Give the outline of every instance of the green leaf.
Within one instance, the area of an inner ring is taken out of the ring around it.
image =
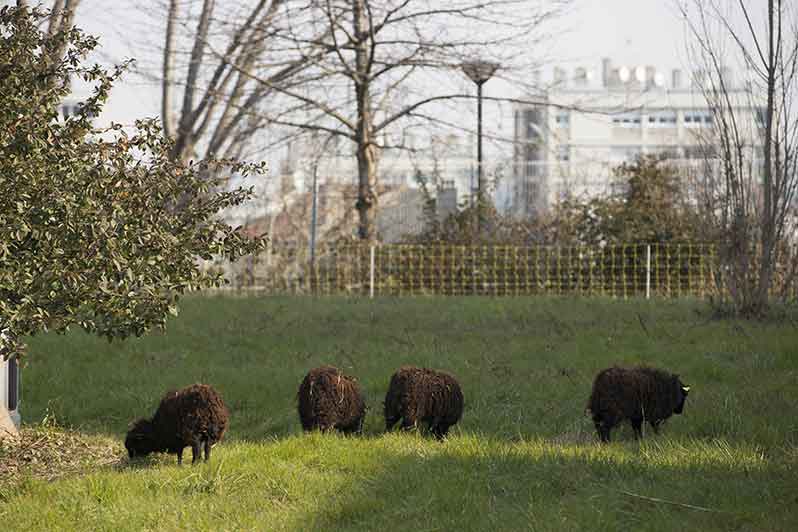
[[[96,65],[84,65],[83,59],[98,43],[81,32],[50,35],[40,29],[46,21],[44,12],[10,7],[0,9],[0,94],[4,95],[0,115],[0,291],[0,320],[15,338],[49,329],[64,331],[72,324],[110,339],[142,334],[177,312],[177,306],[164,303],[191,289],[213,286],[214,278],[197,274],[197,259],[218,254],[235,257],[258,250],[263,239],[226,238],[234,230],[220,221],[219,213],[250,198],[251,190],[239,189],[222,191],[216,178],[231,167],[230,161],[204,161],[185,165],[170,158],[170,145],[155,120],[139,120],[132,132],[115,125],[102,132],[91,130],[91,116],[100,113],[110,88],[125,68],[108,71]],[[66,121],[58,119],[58,105],[67,92],[69,79],[82,78],[96,85],[92,95],[79,104],[77,116]],[[41,60],[42,50],[54,49],[59,42],[66,42],[64,60],[52,64]],[[262,167],[235,163],[241,173],[263,171]],[[10,354],[22,354],[24,345],[14,341]]]

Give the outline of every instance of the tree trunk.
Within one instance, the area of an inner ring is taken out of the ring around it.
[[[378,198],[376,194],[377,176],[377,163],[375,146],[368,140],[359,138],[357,155],[358,165],[358,197],[356,205],[359,215],[358,237],[362,240],[372,243],[377,240],[376,225],[376,219]]]
[[[373,243],[377,240],[376,227],[377,199],[376,191],[377,181],[377,157],[373,131],[370,86],[370,70],[371,66],[369,25],[364,0],[353,0],[353,20],[356,43],[355,47],[356,69],[354,80],[357,103],[357,123],[355,135],[357,146],[358,176],[358,197],[356,205],[359,215],[358,235],[361,240]]]
[[[774,40],[775,36],[774,20],[776,15],[774,5],[774,0],[768,0],[768,36],[767,79],[767,100],[765,129],[763,146],[764,154],[764,165],[762,178],[763,196],[763,205],[761,221],[761,239],[760,260],[755,299],[753,303],[754,307],[750,310],[757,315],[767,309],[769,292],[772,280],[772,267],[775,235],[774,218],[772,161],[773,139],[773,119],[776,111],[775,106],[775,98],[777,71]]]

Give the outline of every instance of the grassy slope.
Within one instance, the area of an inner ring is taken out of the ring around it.
[[[0,504],[0,521],[17,527],[103,529],[314,529],[396,530],[639,529],[793,529],[798,522],[796,466],[798,462],[798,330],[789,322],[768,325],[708,320],[702,306],[687,302],[621,302],[538,299],[388,299],[384,300],[211,298],[188,300],[167,333],[113,345],[80,334],[41,337],[32,342],[30,364],[24,374],[24,417],[33,422],[48,412],[61,422],[86,432],[120,439],[132,417],[151,413],[164,390],[196,381],[211,382],[221,391],[233,413],[231,432],[209,466],[176,468],[173,457],[159,459],[145,467],[106,468],[94,474],[51,483],[29,480],[20,485],[20,495]],[[609,364],[642,362],[677,370],[692,388],[685,414],[667,423],[661,435],[636,445],[627,427],[615,434],[620,441],[606,448],[594,444],[591,422],[583,413],[593,374]],[[381,435],[381,400],[392,370],[405,362],[448,369],[461,379],[467,404],[464,420],[444,445],[409,435]],[[337,365],[359,377],[370,405],[365,438],[300,436],[293,395],[306,370],[323,362]],[[713,512],[639,498],[635,495],[704,507]]]

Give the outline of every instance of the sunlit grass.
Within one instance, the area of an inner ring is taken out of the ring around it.
[[[173,460],[158,459],[144,467],[113,468],[54,484],[31,481],[19,486],[19,495],[0,507],[0,517],[23,528],[40,528],[137,530],[154,526],[160,530],[199,529],[339,530],[415,530],[422,522],[426,529],[502,530],[575,528],[610,529],[627,518],[647,522],[646,529],[672,530],[676,521],[707,529],[726,529],[733,524],[786,530],[793,515],[787,506],[766,511],[762,496],[771,504],[790,502],[790,471],[766,459],[759,450],[722,441],[677,443],[669,440],[642,444],[596,445],[556,445],[544,440],[508,442],[470,433],[453,437],[441,444],[409,433],[360,438],[313,434],[266,442],[236,442],[219,447],[213,462],[195,467],[177,467]],[[635,496],[653,499],[641,506]],[[758,491],[767,484],[769,494]]]
[[[712,320],[704,306],[690,302],[464,298],[387,300],[210,298],[190,300],[167,333],[113,345],[81,334],[35,338],[23,377],[23,415],[32,432],[45,414],[100,445],[104,459],[92,470],[87,461],[48,478],[31,468],[14,480],[0,479],[0,522],[11,529],[126,530],[795,530],[798,501],[798,332],[790,319],[777,323],[746,323]],[[151,413],[164,390],[197,381],[209,382],[220,390],[232,411],[231,430],[207,465],[177,467],[174,455],[128,464],[121,441],[130,419]],[[612,445],[599,445],[584,409],[593,374],[613,363],[648,363],[677,371],[692,388],[684,416],[675,416],[656,434],[636,443],[628,426],[615,431]],[[464,418],[443,444],[414,433],[382,433],[381,402],[392,370],[406,362],[443,368],[459,376],[467,400]],[[308,368],[329,362],[358,377],[370,407],[363,437],[301,434],[295,407],[296,386]]]

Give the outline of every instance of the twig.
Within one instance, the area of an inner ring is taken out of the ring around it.
[[[622,490],[620,492],[628,496],[648,501],[650,502],[667,504],[695,510],[716,513],[722,513],[721,511],[709,508],[688,504],[658,498],[645,496]]]
[[[647,327],[641,314],[638,312],[637,314],[638,320],[641,326],[641,327],[647,336],[651,337],[651,335]]]

